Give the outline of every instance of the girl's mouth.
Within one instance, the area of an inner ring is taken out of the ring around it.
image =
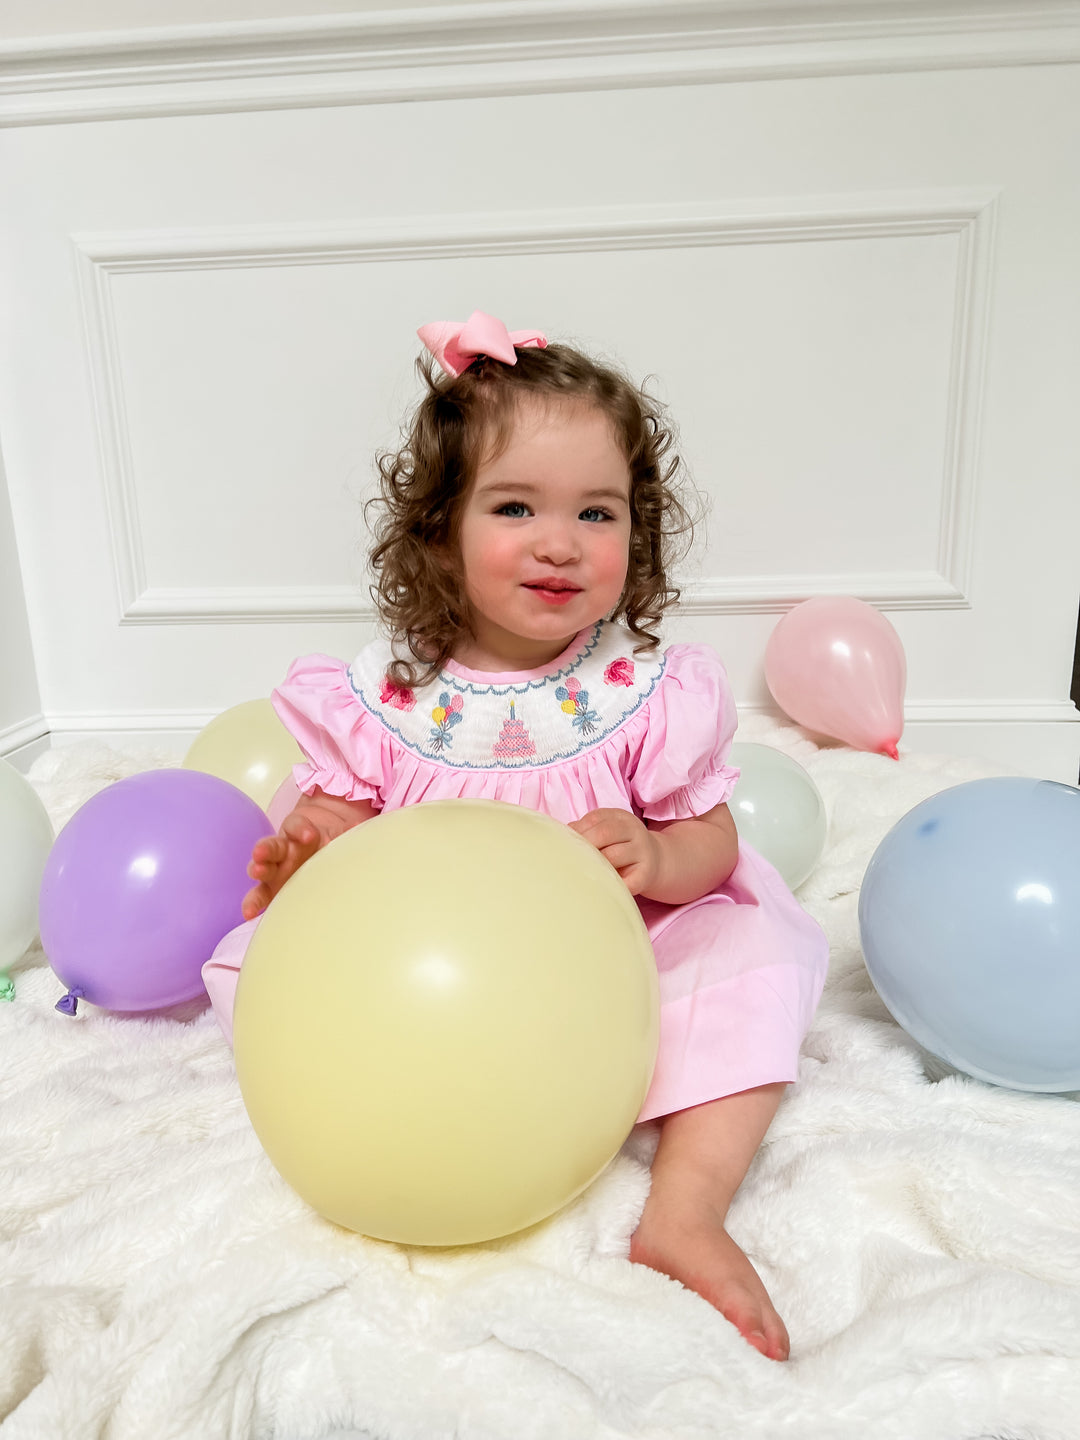
[[[557,583],[552,585],[538,584],[526,584],[525,588],[548,604],[557,606],[566,604],[580,592],[580,588]]]

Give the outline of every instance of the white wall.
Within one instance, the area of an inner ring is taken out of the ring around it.
[[[468,58],[406,16],[391,60],[359,31],[334,56],[334,74],[310,72],[295,51],[229,53],[222,75],[207,37],[182,62],[164,48],[152,83],[126,52],[86,70],[76,46],[63,67],[0,69],[5,213],[0,247],[0,298],[10,320],[0,410],[44,709],[55,733],[193,730],[219,708],[269,690],[293,654],[316,648],[348,656],[369,635],[360,511],[375,447],[390,442],[414,387],[415,326],[480,308],[622,358],[636,374],[655,373],[682,427],[686,455],[715,508],[670,634],[711,640],[726,657],[743,708],[768,705],[760,658],[777,615],[810,593],[855,593],[882,607],[900,631],[909,659],[908,745],[996,755],[1037,773],[1076,782],[1080,731],[1068,694],[1078,600],[1078,394],[1080,66],[1027,63],[1049,40],[1021,27],[901,36],[899,17],[841,45],[824,22],[816,39],[780,31],[736,52],[733,33],[641,39],[642,14],[662,28],[670,11],[641,5],[623,34],[606,7],[584,5],[576,28],[508,39],[505,19]],[[1053,58],[1080,60],[1080,37],[1058,41]],[[467,35],[479,46],[486,22],[475,6]]]
[[[3,463],[0,457],[0,755],[7,754],[36,739],[45,732],[24,598],[22,578],[16,547]]]

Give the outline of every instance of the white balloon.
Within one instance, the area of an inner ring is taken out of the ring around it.
[[[731,747],[730,764],[740,767],[741,775],[729,803],[739,836],[771,863],[793,891],[807,879],[819,860],[825,844],[827,823],[824,801],[808,772],[788,755],[772,747],[753,743],[737,743]]]
[[[19,960],[38,934],[38,900],[43,871],[54,839],[52,826],[45,808],[33,787],[10,763],[0,758],[0,972]]]

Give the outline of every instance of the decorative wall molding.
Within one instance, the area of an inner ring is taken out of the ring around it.
[[[231,587],[226,589],[203,587],[146,587],[123,610],[121,624],[203,623],[337,621],[351,623],[374,620],[376,612],[372,604],[363,600],[358,586],[324,586]]]
[[[818,596],[854,595],[883,610],[942,609],[970,609],[965,591],[947,573],[910,571],[886,572],[879,571],[862,573],[839,572],[711,577],[685,584],[679,606],[680,612],[698,615],[782,613],[801,601]],[[970,527],[957,522],[964,554],[961,558],[966,561],[966,545]],[[953,557],[946,555],[946,567]]]
[[[755,202],[753,209],[682,206],[598,209],[593,212],[477,215],[449,226],[439,217],[364,226],[75,235],[76,252],[121,620],[123,624],[371,619],[373,608],[350,587],[164,588],[153,586],[146,570],[111,293],[114,274],[481,256],[809,242],[954,234],[959,237],[937,571],[854,574],[756,575],[696,579],[685,586],[682,609],[693,614],[777,612],[815,594],[855,594],[887,609],[966,608],[974,513],[985,346],[990,301],[996,192],[964,190]]]
[[[367,103],[969,67],[1069,63],[1080,60],[1080,2],[1071,0],[805,0],[504,0],[500,3],[430,5],[360,14],[82,34],[0,44],[0,126]]]

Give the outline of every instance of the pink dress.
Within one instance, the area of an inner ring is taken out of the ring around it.
[[[739,772],[725,763],[738,720],[722,663],[707,645],[674,645],[662,654],[634,655],[632,635],[617,625],[600,621],[545,668],[502,674],[471,671],[450,661],[432,683],[416,690],[394,686],[384,674],[391,654],[387,641],[372,642],[351,665],[317,654],[296,661],[272,698],[276,711],[309,759],[293,771],[299,790],[371,801],[380,811],[460,796],[522,804],[569,823],[598,808],[624,808],[649,821],[697,817],[729,799]],[[744,843],[735,870],[721,886],[695,901],[675,906],[638,899],[655,950],[661,997],[660,1048],[655,1074],[639,1120],[650,1119],[760,1085],[795,1079],[799,1049],[820,997],[828,960],[827,940],[772,867]],[[231,1042],[232,1007],[239,967],[257,919],[230,931],[202,971],[222,1028]]]

